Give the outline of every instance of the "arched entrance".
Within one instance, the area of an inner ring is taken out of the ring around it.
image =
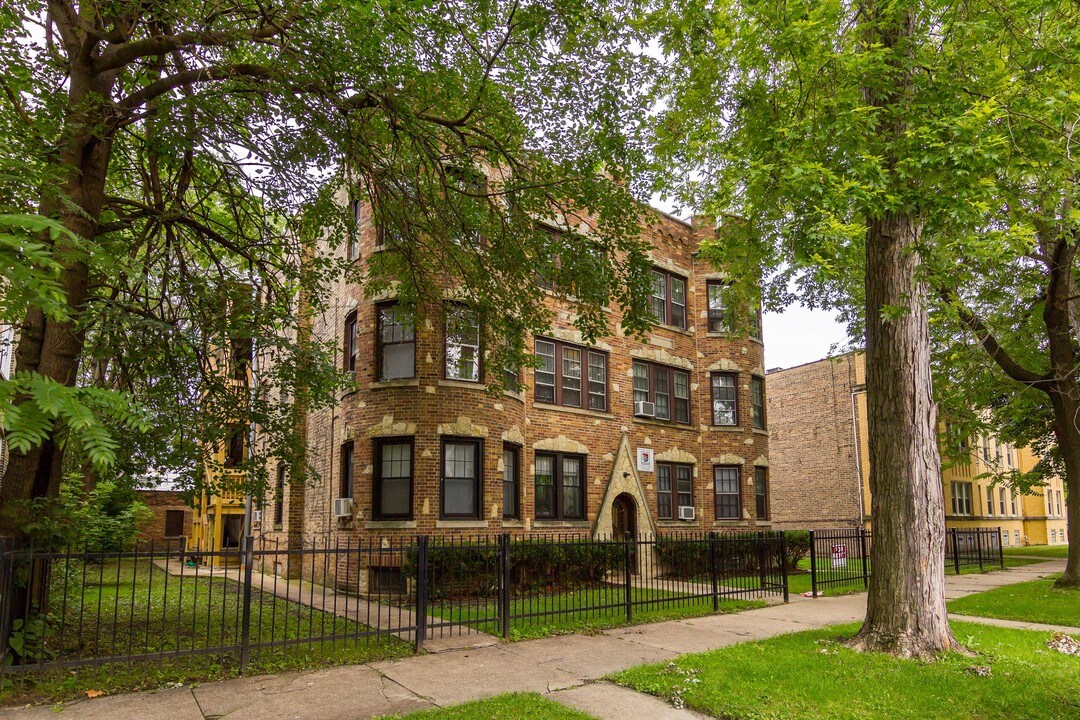
[[[612,537],[616,540],[628,540],[630,545],[631,561],[631,572],[636,575],[638,571],[637,540],[637,504],[632,496],[627,493],[622,493],[615,498],[612,505]]]

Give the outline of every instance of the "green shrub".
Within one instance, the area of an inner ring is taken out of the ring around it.
[[[786,559],[788,570],[796,570],[800,561],[808,556],[810,551],[810,532],[805,530],[793,530],[785,532],[786,540]]]

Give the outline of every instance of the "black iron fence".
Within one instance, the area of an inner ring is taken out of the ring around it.
[[[519,637],[690,614],[706,614],[771,597],[787,599],[787,551],[783,532],[691,533],[620,538],[558,537],[386,538],[360,541],[322,541],[298,547],[253,538],[238,548],[190,550],[179,543],[124,552],[46,551],[0,546],[0,682],[51,670],[114,663],[212,656],[217,664],[233,664],[243,673],[253,657],[265,652],[341,653],[344,660],[382,645],[393,652],[423,650],[425,643],[475,633]]]
[[[870,556],[872,533],[863,528],[810,530],[809,568],[811,576],[811,593],[816,596],[824,589],[840,587],[851,588],[861,586],[867,589],[872,571]],[[977,567],[982,571],[989,567],[1004,568],[1000,528],[948,528],[946,532],[945,555],[946,571],[961,574],[965,569]]]

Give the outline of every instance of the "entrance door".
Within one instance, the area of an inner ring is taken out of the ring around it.
[[[632,558],[631,562],[632,572],[637,573],[637,531],[636,522],[637,518],[636,503],[630,495],[624,493],[617,496],[612,505],[612,531],[614,540],[625,540],[628,536],[631,541],[631,552]]]

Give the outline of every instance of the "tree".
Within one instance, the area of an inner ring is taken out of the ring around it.
[[[852,646],[923,659],[958,646],[947,625],[944,589],[944,513],[937,441],[937,410],[932,397],[928,294],[945,263],[955,262],[978,244],[970,230],[985,223],[984,208],[995,195],[988,181],[1000,159],[1001,138],[978,96],[967,92],[971,77],[983,78],[991,67],[993,43],[973,44],[983,7],[930,2],[787,2],[751,1],[674,4],[658,15],[663,48],[672,62],[661,93],[665,106],[656,123],[662,162],[679,170],[663,178],[663,187],[684,201],[718,214],[731,213],[743,218],[702,251],[728,266],[741,259],[745,268],[775,267],[768,292],[773,302],[786,299],[787,283],[794,280],[809,301],[842,308],[855,325],[865,325],[874,567],[865,621]],[[753,294],[749,283],[738,283],[733,293]]]
[[[562,254],[568,260],[553,270],[578,299],[580,328],[591,337],[607,324],[601,308],[610,301],[624,306],[629,330],[645,328],[645,261],[630,187],[611,181],[612,169],[633,174],[645,157],[634,130],[644,113],[640,77],[647,65],[634,54],[633,2],[430,0],[418,3],[302,2],[92,2],[21,0],[0,9],[0,125],[7,137],[0,155],[0,211],[12,217],[0,254],[8,269],[29,261],[34,272],[9,275],[2,319],[19,325],[16,379],[0,387],[0,420],[14,450],[0,489],[3,506],[57,494],[65,465],[128,473],[162,465],[184,471],[189,486],[199,483],[207,448],[224,441],[237,424],[258,423],[271,453],[286,459],[303,478],[302,450],[294,440],[298,409],[326,403],[347,379],[333,368],[332,349],[304,335],[295,343],[280,332],[323,304],[330,282],[356,269],[313,254],[317,239],[345,242],[350,216],[336,196],[342,186],[372,201],[400,252],[383,254],[363,280],[372,291],[398,281],[403,302],[416,304],[432,294],[448,268],[499,337],[500,359],[523,361],[522,331],[543,327],[538,288],[524,280]],[[594,216],[593,253],[568,253],[574,235],[557,239],[533,231],[534,213]],[[251,362],[227,349],[241,339],[272,368],[251,390],[230,382],[229,362]],[[481,162],[502,169],[504,179],[492,189],[463,183],[461,172]],[[249,458],[250,490],[258,496],[265,485],[264,456]],[[483,233],[485,251],[477,254],[454,241],[463,233]]]

